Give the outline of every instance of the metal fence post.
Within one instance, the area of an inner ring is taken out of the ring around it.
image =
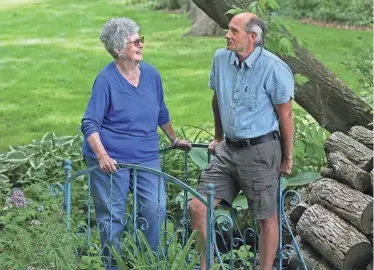
[[[283,195],[282,184],[282,177],[280,177],[278,192],[278,220],[279,238],[279,242],[277,258],[278,257],[277,269],[280,270],[282,269],[282,265],[283,255],[282,257],[283,241],[282,236],[283,230],[282,215],[283,203],[284,203],[282,199]]]
[[[214,211],[214,207],[213,203],[214,199],[214,185],[212,184],[208,184],[207,201],[208,205],[207,210],[207,216],[206,237],[206,269],[211,269],[213,264],[213,243],[214,223],[213,221],[214,219],[213,215]]]
[[[70,223],[71,205],[71,185],[70,180],[72,168],[71,165],[71,160],[67,159],[64,162],[65,179],[64,188],[64,206],[67,218],[67,228],[69,231],[70,227]]]

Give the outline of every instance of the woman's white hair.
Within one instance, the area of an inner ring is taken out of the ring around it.
[[[107,51],[116,59],[118,56],[116,50],[120,50],[125,48],[128,37],[133,35],[139,32],[140,26],[133,20],[129,18],[123,17],[125,18],[113,18],[106,22],[103,27],[101,31],[100,38],[101,41],[104,45]]]
[[[263,47],[265,42],[265,34],[266,32],[265,25],[264,21],[259,18],[250,18],[246,25],[246,32],[248,33],[252,32],[256,34],[255,46],[259,46]]]

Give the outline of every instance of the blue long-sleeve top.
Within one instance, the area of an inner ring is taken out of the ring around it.
[[[99,133],[102,143],[109,156],[118,162],[131,163],[139,163],[159,158],[159,139],[157,131],[158,126],[162,126],[170,121],[168,109],[165,104],[162,84],[160,75],[156,69],[150,65],[144,62],[139,62],[140,72],[140,77],[138,86],[136,87],[129,83],[122,75],[117,68],[113,61],[100,71],[95,80],[92,91],[91,97],[82,120],[81,130],[84,135],[83,149],[82,150],[84,155],[94,158],[96,157],[87,140],[89,136],[96,132]]]

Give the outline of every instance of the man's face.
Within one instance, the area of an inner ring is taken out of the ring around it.
[[[229,26],[229,30],[225,36],[225,37],[227,41],[227,49],[236,52],[244,52],[248,50],[250,46],[253,46],[255,37],[253,33],[246,33],[245,28],[246,21],[242,18],[239,18],[235,17],[230,21]]]
[[[142,49],[144,46],[144,42],[143,44],[142,38],[139,37],[139,34],[135,34],[133,35],[128,37],[127,41],[126,42],[126,46],[122,54],[122,58],[123,57],[130,60],[141,61],[143,58],[142,53]]]

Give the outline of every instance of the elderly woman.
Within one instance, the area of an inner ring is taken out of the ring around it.
[[[100,38],[106,49],[114,59],[99,72],[93,84],[92,94],[83,118],[81,129],[84,134],[83,154],[88,167],[99,165],[101,169],[96,170],[91,173],[91,187],[97,221],[104,229],[100,235],[102,248],[113,240],[118,242],[120,234],[125,228],[121,221],[124,216],[128,191],[132,186],[129,170],[116,172],[116,163],[134,163],[155,169],[160,170],[158,126],[162,129],[174,147],[191,150],[191,146],[188,142],[177,138],[170,121],[168,110],[165,104],[162,83],[159,72],[152,66],[142,61],[143,57],[142,51],[144,44],[144,38],[138,35],[140,27],[130,18],[114,18],[105,23],[102,29]],[[148,226],[144,233],[153,250],[157,248],[160,225],[164,220],[166,209],[166,196],[163,182],[159,185],[158,176],[139,170],[137,180],[137,193],[140,216],[147,220]],[[110,214],[110,173],[113,173],[112,196],[112,233],[109,232]]]

